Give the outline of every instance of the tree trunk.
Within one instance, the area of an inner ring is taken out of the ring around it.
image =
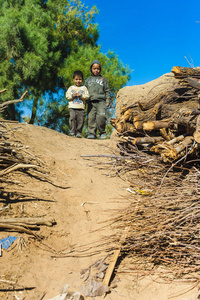
[[[29,122],[29,124],[34,124],[37,112],[38,101],[38,97],[35,97],[33,102],[32,113],[31,118]]]
[[[16,121],[16,114],[15,105],[14,104],[10,104],[9,110],[10,114],[10,116],[11,120],[12,120]]]

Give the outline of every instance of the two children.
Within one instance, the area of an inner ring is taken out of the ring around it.
[[[84,94],[80,95],[76,95],[76,94],[72,96],[72,90],[74,90],[73,86],[69,88],[66,94],[66,98],[69,100],[69,108],[73,109],[70,103],[70,100],[75,99],[75,97],[79,97],[79,100],[86,101],[84,100],[88,99],[88,130],[89,134],[87,138],[92,139],[96,139],[96,133],[98,128],[101,139],[106,139],[105,124],[106,126],[106,110],[110,103],[110,89],[106,78],[101,75],[101,64],[98,60],[94,60],[91,64],[90,68],[91,76],[87,78],[85,82],[85,86],[80,87],[85,89],[89,91],[89,95],[87,98]],[[70,131],[71,134],[78,131],[75,127],[75,129],[71,128],[72,121],[70,121]],[[77,84],[82,85],[83,79],[83,75],[81,84],[80,79],[75,81],[75,78],[73,78],[77,88]],[[83,127],[84,119],[76,122],[82,122],[82,129]],[[71,120],[72,111],[70,114],[70,120]],[[80,134],[80,128],[78,132]],[[71,97],[69,98],[70,93]],[[77,117],[78,120],[78,114]],[[77,137],[77,132],[76,135]]]

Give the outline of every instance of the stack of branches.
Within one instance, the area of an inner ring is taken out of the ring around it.
[[[140,274],[141,276],[159,273],[160,277],[171,279],[178,278],[183,278],[187,281],[200,281],[200,278],[197,272],[199,268],[200,249],[199,242],[200,237],[199,230],[199,225],[200,217],[199,213],[200,201],[200,183],[199,160],[187,161],[181,166],[163,164],[161,159],[152,158],[151,155],[139,150],[136,152],[128,153],[126,148],[121,147],[120,151],[123,155],[101,156],[111,161],[113,171],[114,159],[115,159],[116,174],[125,178],[125,173],[131,187],[127,189],[130,193],[126,198],[122,198],[121,202],[127,201],[128,205],[124,208],[113,210],[113,215],[105,222],[99,225],[99,228],[90,233],[95,235],[92,244],[81,245],[81,253],[80,250],[80,244],[73,249],[73,254],[65,251],[60,256],[81,255],[92,255],[105,252],[107,253],[118,252],[122,259],[119,267],[118,272]],[[108,235],[104,235],[104,228],[110,228]],[[95,157],[86,157],[94,160]],[[101,238],[96,239],[97,234]]]
[[[39,229],[40,225],[52,226],[55,222],[53,218],[9,218],[2,218],[3,215],[6,215],[9,210],[10,205],[18,202],[42,200],[45,201],[52,201],[45,199],[46,196],[44,192],[42,196],[32,190],[28,190],[27,184],[23,185],[23,181],[21,176],[29,177],[48,182],[53,183],[50,177],[48,168],[43,161],[28,151],[28,147],[18,140],[15,139],[15,131],[18,130],[16,121],[11,121],[0,119],[0,201],[3,205],[0,209],[0,230],[24,232],[30,234],[32,229]],[[0,103],[0,113],[9,105],[23,101],[27,93],[27,91],[19,98],[21,99],[12,100]],[[4,90],[0,91],[0,94],[6,92],[5,88]],[[23,204],[22,206],[22,212],[23,210]],[[14,124],[14,126],[9,125]]]
[[[143,275],[159,273],[159,275],[169,279],[179,278],[183,278],[189,281],[199,281],[200,277],[196,272],[199,268],[200,247],[199,246],[199,225],[200,217],[199,213],[200,185],[199,159],[177,161],[172,164],[163,163],[162,158],[151,154],[130,144],[128,148],[121,144],[118,149],[113,149],[113,155],[81,156],[85,159],[95,161],[97,167],[104,165],[107,167],[111,164],[110,176],[119,176],[123,179],[129,182],[128,195],[115,201],[128,202],[125,208],[113,210],[113,214],[107,222],[99,225],[99,229],[90,233],[95,235],[92,244],[81,245],[82,250],[80,254],[80,245],[74,247],[73,255],[90,255],[106,252],[107,253],[118,253],[121,258],[118,272],[134,273]],[[104,228],[111,229],[107,236],[104,235]],[[61,256],[71,256],[72,254],[64,251]],[[97,233],[101,238],[96,239]]]
[[[199,175],[199,171],[194,172],[187,175],[184,180],[177,185],[173,180],[169,180],[171,185],[166,188],[159,188],[153,196],[145,195],[139,197],[131,196],[129,206],[117,213],[116,210],[114,217],[104,226],[112,226],[113,231],[113,235],[108,237],[103,237],[103,248],[107,251],[111,251],[120,247],[123,254],[131,257],[131,264],[127,266],[122,267],[122,271],[131,272],[143,272],[143,276],[146,271],[151,272],[163,272],[163,275],[172,274],[176,277],[177,275],[182,276],[187,274],[187,278],[200,281],[199,275],[194,273],[199,270],[200,247],[199,246],[199,217],[200,194]],[[122,243],[123,232],[127,232],[125,240]],[[165,269],[155,267],[155,266],[165,265]],[[102,245],[97,246],[102,250]]]
[[[199,149],[198,145],[200,141],[200,110],[199,106],[200,88],[200,68],[194,68],[173,67],[172,72],[177,80],[177,85],[171,89],[160,93],[152,99],[144,101],[139,101],[132,105],[122,107],[120,113],[120,119],[111,118],[110,122],[120,135],[123,143],[135,145],[140,148],[145,148],[154,153],[159,154],[164,162],[171,163],[184,156],[189,149],[190,154],[195,155],[199,155]]]

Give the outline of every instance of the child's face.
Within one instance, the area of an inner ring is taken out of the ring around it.
[[[74,76],[73,80],[76,86],[81,86],[83,81],[83,78],[81,76],[75,75],[75,78]]]
[[[100,65],[96,63],[95,62],[92,66],[91,70],[93,75],[96,76],[98,76],[100,74],[101,70]]]

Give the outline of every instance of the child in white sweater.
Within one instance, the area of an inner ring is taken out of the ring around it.
[[[66,97],[69,101],[69,106],[70,120],[69,118],[70,134],[72,136],[76,136],[77,138],[81,138],[81,135],[84,123],[85,113],[85,107],[86,101],[89,97],[89,95],[88,91],[86,87],[82,85],[83,81],[83,73],[80,71],[75,71],[73,75],[73,80],[75,84],[75,85],[70,86],[66,93]]]

